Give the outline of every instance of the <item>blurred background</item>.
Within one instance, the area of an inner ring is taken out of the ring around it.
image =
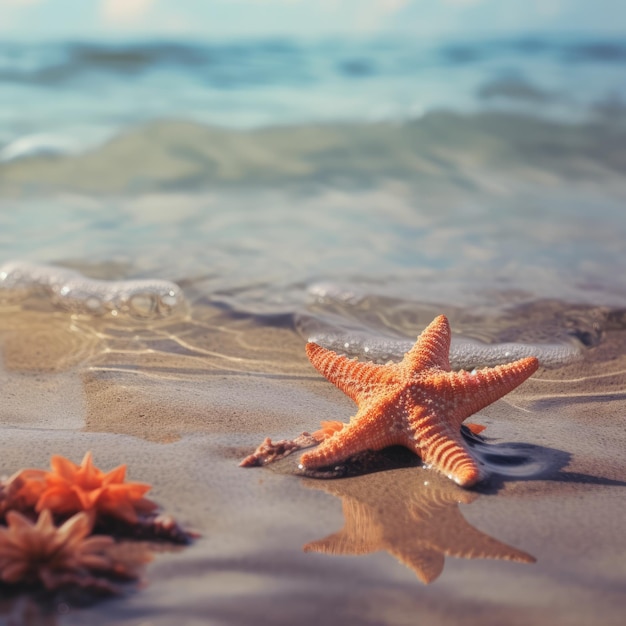
[[[359,123],[404,122],[441,109],[463,113],[500,110],[569,121],[618,115],[624,107],[626,54],[626,8],[617,0],[531,0],[521,4],[513,0],[216,0],[1,0],[0,5],[0,83],[2,90],[1,142],[3,162],[40,152],[75,153],[98,145],[117,134],[154,120],[181,120],[234,129],[341,122]]]
[[[496,307],[548,298],[600,305],[626,305],[624,267],[626,139],[626,4],[617,0],[242,0],[0,0],[0,241],[3,257],[68,263],[108,277],[157,276],[196,286],[202,297],[221,298],[244,310],[293,310],[311,284],[325,280],[341,286],[333,293],[416,299],[450,305],[473,303]]]

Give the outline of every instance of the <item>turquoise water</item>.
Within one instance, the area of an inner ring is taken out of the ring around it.
[[[0,243],[3,261],[14,259],[68,264],[100,274],[99,266],[117,264],[111,278],[160,277],[193,287],[193,296],[223,302],[244,313],[296,313],[311,300],[311,287],[323,281],[379,299],[453,307],[479,306],[495,314],[507,307],[553,299],[578,306],[621,308],[626,304],[625,253],[626,86],[623,79],[626,42],[593,37],[543,38],[528,36],[506,40],[422,41],[384,39],[310,42],[269,40],[210,43],[169,42],[1,44],[0,81],[4,98],[0,110]]]
[[[596,37],[556,37],[527,35],[503,39],[439,39],[380,37],[371,39],[281,40],[190,41],[65,42],[30,44],[3,42],[0,46],[0,82],[3,94],[0,128],[4,159],[33,151],[78,150],[124,129],[156,119],[192,120],[204,124],[238,128],[335,122],[372,122],[414,119],[433,109],[450,108],[457,111],[514,110],[553,117],[581,119],[589,114],[604,115],[623,105],[626,89],[623,78],[626,41]],[[28,145],[11,143],[33,135],[43,135]]]

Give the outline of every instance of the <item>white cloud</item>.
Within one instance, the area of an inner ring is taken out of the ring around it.
[[[138,21],[148,13],[154,4],[156,0],[103,0],[101,7],[101,13],[104,19],[111,23],[122,25],[134,23]]]

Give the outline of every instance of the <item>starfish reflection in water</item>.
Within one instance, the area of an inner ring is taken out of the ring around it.
[[[344,528],[322,539],[305,544],[304,551],[341,555],[361,555],[384,550],[412,569],[422,582],[428,584],[437,579],[443,571],[445,556],[471,559],[478,558],[507,560],[531,564],[536,560],[533,556],[506,544],[476,529],[465,520],[458,505],[472,503],[479,495],[455,486],[440,475],[407,468],[333,481],[306,480],[307,487],[321,490],[341,498],[345,522]]]

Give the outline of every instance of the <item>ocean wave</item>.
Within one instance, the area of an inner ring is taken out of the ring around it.
[[[282,84],[294,81],[317,81],[321,71],[356,78],[382,74],[411,74],[422,67],[493,62],[506,58],[542,58],[555,60],[564,64],[585,62],[602,63],[622,63],[626,58],[626,42],[621,38],[522,37],[494,39],[425,42],[396,38],[331,39],[305,42],[286,39],[262,39],[204,42],[165,40],[130,42],[65,42],[34,44],[5,42],[0,45],[0,81],[33,83],[45,86],[56,85],[90,75],[108,74],[122,77],[137,76],[149,72],[172,69],[196,75],[199,79],[227,86],[273,82]]]
[[[313,314],[306,312],[299,312],[295,318],[295,326],[303,338],[338,353],[383,363],[392,360],[399,360],[410,350],[416,338],[401,337],[391,328],[384,328],[331,313]],[[470,338],[459,336],[453,336],[450,348],[450,362],[452,369],[470,370],[487,366],[491,367],[531,356],[536,357],[542,366],[549,369],[561,367],[573,363],[582,359],[583,344],[562,332],[560,337],[556,336],[552,342],[506,342],[486,343]]]
[[[117,194],[160,190],[209,188],[215,185],[266,185],[298,183],[370,185],[385,179],[403,180],[416,185],[449,184],[471,188],[480,187],[484,178],[495,172],[511,171],[519,178],[522,173],[530,180],[550,176],[566,181],[621,179],[626,169],[626,127],[621,118],[575,124],[558,123],[521,115],[491,112],[469,115],[438,111],[406,123],[304,125],[266,128],[247,131],[222,129],[186,121],[160,121],[139,126],[81,154],[29,154],[29,150],[18,150],[20,141],[4,147],[4,159],[18,155],[22,158],[0,164],[0,192],[26,188],[30,191],[71,190]]]
[[[27,44],[0,44],[0,82],[27,83],[51,87],[90,77],[106,75],[122,78],[136,77],[150,72],[174,70],[194,75],[198,78],[222,86],[244,85],[270,81],[284,82],[298,75],[294,68],[294,62],[299,52],[298,45],[279,41],[260,41],[205,44],[168,41],[154,41],[123,43],[86,42],[31,45]]]
[[[460,337],[453,337],[450,348],[450,362],[452,369],[470,370],[487,366],[491,367],[534,355],[544,368],[558,368],[582,359],[581,346],[573,343],[506,343],[486,344],[478,341]],[[357,329],[329,323],[328,319],[322,319],[300,315],[297,319],[297,328],[305,338],[335,352],[381,362],[401,359],[411,348],[415,340],[381,335],[366,329]]]
[[[24,135],[8,143],[0,151],[0,162],[6,162],[18,159],[36,156],[55,156],[76,153],[81,151],[76,141],[69,137],[51,134],[36,134],[32,135]]]
[[[265,40],[213,41],[168,40],[32,43],[0,42],[0,147],[28,136],[62,135],[79,146],[159,120],[183,120],[201,125],[242,129],[288,126],[383,123],[406,124],[426,114],[450,108],[462,114],[500,110],[571,123],[607,115],[602,103],[610,102],[609,116],[615,122],[615,104],[626,100],[621,64],[626,50],[626,42],[621,38],[549,37],[474,40],[372,37],[314,40],[269,39]],[[188,158],[198,151],[182,142]]]
[[[414,343],[415,338],[427,323],[444,309],[448,311],[455,332],[450,349],[450,360],[452,368],[471,370],[478,367],[493,366],[534,355],[544,368],[557,368],[581,360],[585,350],[599,346],[609,329],[623,328],[622,310],[595,306],[576,306],[565,301],[533,299],[516,303],[510,302],[499,311],[492,303],[492,319],[486,324],[472,313],[472,307],[446,307],[389,295],[381,287],[326,282],[310,284],[307,289],[308,303],[295,314],[294,325],[302,337],[339,353],[381,362],[401,359]]]
[[[54,306],[70,312],[91,315],[129,316],[138,319],[151,319],[168,316],[183,307],[184,301],[183,293],[178,285],[169,281],[154,279],[139,279],[118,281],[94,279],[87,277],[76,271],[60,267],[17,261],[9,261],[0,266],[0,302],[19,302],[32,297],[44,299]]]

